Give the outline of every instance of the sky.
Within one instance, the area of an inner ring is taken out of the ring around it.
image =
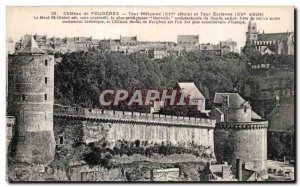
[[[86,24],[62,23],[58,20],[36,20],[32,18],[35,16],[48,16],[54,11],[59,15],[63,15],[64,12],[79,12],[83,13],[85,11],[89,12],[94,11],[118,11],[122,13],[135,12],[186,12],[211,13],[215,12],[220,13],[233,13],[237,12],[254,13],[258,13],[263,12],[265,17],[277,17],[281,20],[259,20],[255,21],[260,32],[270,33],[294,31],[294,7],[206,7],[121,7],[66,7],[7,7],[6,12],[6,20],[7,28],[6,33],[7,39],[11,38],[15,41],[19,40],[24,34],[46,34],[50,37],[54,36],[59,37],[91,36],[97,39],[110,38],[117,39],[121,36],[133,36],[137,35],[139,41],[171,41],[176,42],[178,35],[187,34],[200,35],[200,43],[207,43],[209,42],[217,44],[219,41],[226,40],[230,38],[237,42],[239,48],[245,45],[245,33],[247,30],[247,24],[184,24],[186,25],[178,24]]]

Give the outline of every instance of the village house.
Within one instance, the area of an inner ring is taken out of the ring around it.
[[[178,35],[177,38],[177,45],[182,47],[186,49],[184,50],[188,50],[186,51],[197,49],[199,46],[199,35]]]
[[[217,45],[210,43],[203,43],[205,44],[201,44],[200,47],[200,51],[203,53],[211,54],[214,55],[221,56],[221,51],[220,44],[215,44]]]
[[[235,53],[239,52],[237,50],[237,43],[231,39],[229,39],[225,41],[220,41],[221,56],[222,55],[223,55],[227,54],[231,52],[231,53]]]
[[[195,84],[194,82],[178,82],[175,88],[176,88],[180,89],[181,93],[189,97],[195,103],[197,103],[197,109],[202,112],[205,112],[205,101],[206,99]]]

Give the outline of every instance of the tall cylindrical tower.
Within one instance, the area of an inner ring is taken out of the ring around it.
[[[216,158],[218,162],[226,161],[232,165],[235,171],[236,161],[238,159],[242,160],[243,164],[246,164],[248,168],[264,173],[266,169],[267,155],[267,133],[268,121],[263,119],[254,112],[249,102],[244,100],[238,93],[215,93],[214,103],[215,107],[211,113],[217,120],[214,137],[215,149]],[[221,116],[225,116],[222,119]]]
[[[8,59],[8,114],[16,117],[15,135],[12,141],[12,155],[16,161],[29,163],[47,165],[53,160],[55,151],[55,142],[53,128],[53,115],[54,93],[54,55],[47,55],[38,47],[34,38],[30,35],[25,35],[23,48],[16,54],[10,55]]]
[[[267,132],[268,122],[261,120],[262,121],[242,122],[220,122],[216,124],[215,135],[215,146],[217,150],[215,150],[217,159],[219,162],[226,161],[232,164],[235,170],[235,165],[236,159],[241,159],[244,164],[249,164],[253,170],[262,171],[266,169],[267,155]]]

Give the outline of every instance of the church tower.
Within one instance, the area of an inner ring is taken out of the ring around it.
[[[54,93],[54,55],[46,55],[44,51],[40,49],[32,35],[25,35],[24,40],[23,47],[19,52],[8,56],[8,115],[15,116],[16,120],[16,126],[12,144],[11,154],[15,161],[24,162],[31,164],[47,165],[54,159],[55,147],[55,142],[53,128],[53,115]]]
[[[246,33],[246,46],[252,45],[254,40],[255,42],[258,38],[258,35],[257,26],[255,22],[251,21],[249,21],[248,25],[248,29]]]

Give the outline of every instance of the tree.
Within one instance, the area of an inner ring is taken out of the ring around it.
[[[55,101],[61,104],[93,108],[102,106],[99,105],[99,95],[103,90],[112,89],[125,89],[128,91],[133,91],[139,89],[154,89],[159,90],[169,88],[174,88],[177,82],[184,81],[194,81],[201,91],[208,97],[208,101],[214,97],[214,93],[218,91],[226,92],[239,91],[247,80],[246,59],[235,55],[219,56],[197,52],[187,52],[185,56],[178,58],[171,56],[159,62],[149,59],[145,54],[135,53],[128,55],[110,51],[102,52],[99,49],[86,52],[78,52],[61,54],[62,61],[55,65]],[[114,107],[114,109],[125,110],[124,105]],[[171,110],[180,110],[178,107]],[[139,110],[144,110],[144,108],[136,108]],[[133,110],[129,106],[127,110]]]
[[[250,59],[250,62],[256,62],[258,57],[261,56],[261,55],[258,50],[255,49],[255,46],[245,46],[242,50],[243,54],[249,59]]]
[[[272,156],[274,158],[282,158],[284,155],[286,151],[285,148],[284,144],[283,144],[277,136],[269,136],[268,139],[268,154]]]

